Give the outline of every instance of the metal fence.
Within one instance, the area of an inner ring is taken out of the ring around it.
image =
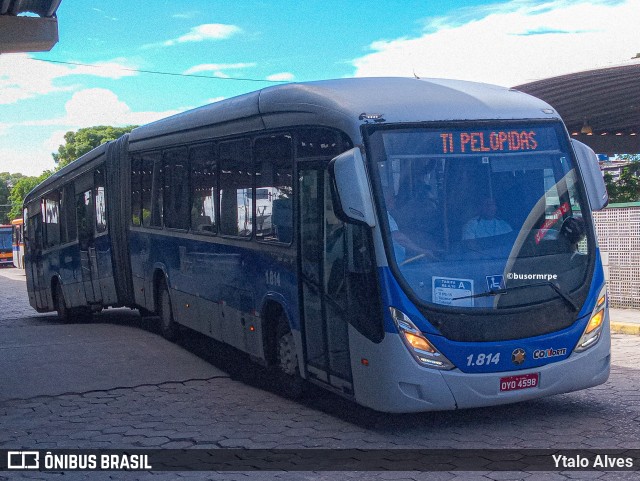
[[[610,306],[616,308],[640,308],[640,202],[624,204],[610,204],[606,209],[593,213],[606,275],[608,282],[608,287]]]

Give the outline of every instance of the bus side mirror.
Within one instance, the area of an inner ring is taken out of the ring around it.
[[[338,201],[336,212],[344,220],[366,225],[374,228],[376,224],[371,192],[365,168],[364,160],[360,151],[357,147],[344,152],[333,159],[329,165],[329,171]]]
[[[574,139],[570,139],[576,154],[577,160],[585,185],[591,209],[594,211],[602,210],[608,204],[609,199],[603,177],[598,164],[598,160],[597,156],[593,150],[585,144]]]

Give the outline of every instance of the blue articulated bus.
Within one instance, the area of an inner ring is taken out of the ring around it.
[[[246,352],[252,360],[273,367],[291,387],[310,381],[379,411],[402,412],[455,409],[508,403],[586,388],[607,381],[610,365],[610,339],[605,281],[590,212],[605,207],[607,198],[593,150],[571,139],[556,111],[544,102],[512,89],[461,81],[380,78],[337,80],[275,86],[206,106],[146,125],[79,158],[34,189],[25,200],[26,271],[31,305],[40,312],[56,310],[61,318],[88,315],[108,306],[128,306],[157,316],[163,335],[172,340],[183,325]]]

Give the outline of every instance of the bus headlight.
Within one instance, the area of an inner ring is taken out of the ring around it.
[[[420,365],[432,368],[444,370],[450,370],[455,368],[454,364],[449,361],[446,357],[435,348],[409,318],[401,311],[393,307],[390,307],[391,316],[406,347]]]
[[[584,332],[577,344],[574,350],[576,352],[581,352],[586,350],[596,344],[600,337],[605,316],[605,311],[607,303],[606,288],[606,283],[598,295],[598,299]]]

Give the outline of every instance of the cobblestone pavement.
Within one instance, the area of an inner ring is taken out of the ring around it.
[[[244,360],[234,353],[195,334],[186,333],[180,345],[228,372],[230,376],[183,382],[169,382],[0,402],[0,449],[105,448],[353,448],[374,449],[419,448],[472,449],[521,448],[640,449],[640,337],[613,334],[613,362],[611,376],[607,384],[591,389],[513,405],[459,411],[402,415],[381,414],[355,405],[328,392],[312,389],[308,398],[295,402],[284,398],[270,390],[260,369],[242,370],[238,368]],[[582,472],[315,472],[154,472],[132,473],[120,472],[0,473],[0,479],[146,479],[287,480],[380,479],[491,480],[638,479],[638,472]],[[20,293],[9,292],[9,299],[0,300],[0,334],[7,325],[29,329],[38,324],[52,322],[52,316],[35,315]],[[137,329],[152,329],[140,321],[127,321]],[[0,275],[0,288],[6,287],[6,279]]]

